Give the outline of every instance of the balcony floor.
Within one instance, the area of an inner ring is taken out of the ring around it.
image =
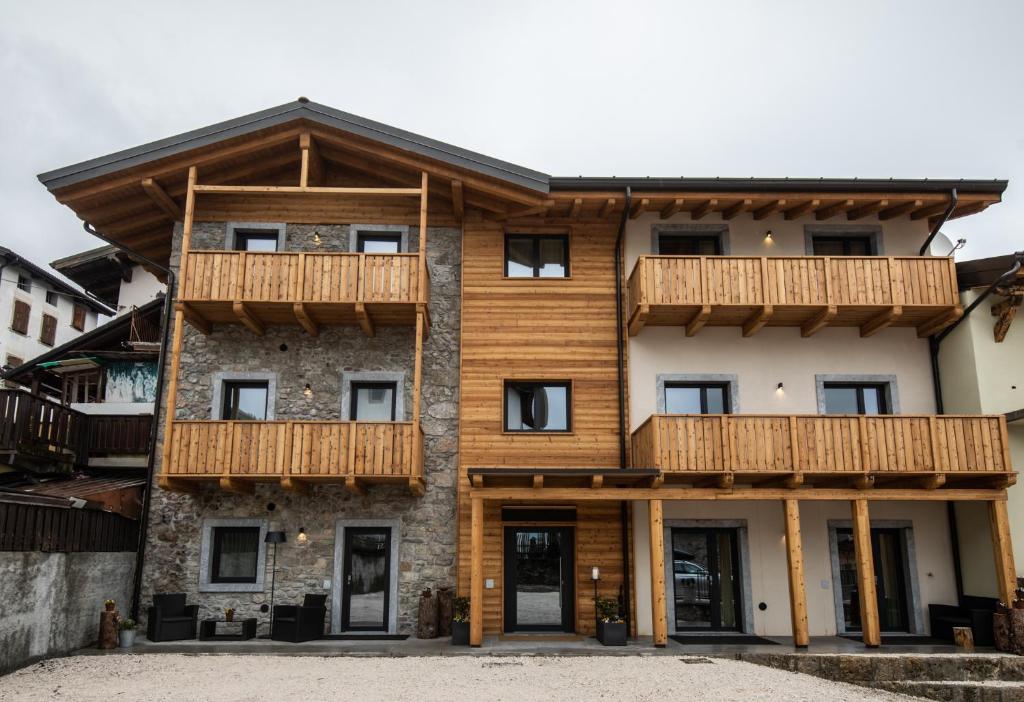
[[[275,326],[357,326],[370,330],[379,327],[415,327],[418,302],[353,303],[292,302],[238,302],[229,300],[207,301],[182,300],[188,321],[204,332],[213,324],[244,324],[250,327],[253,322],[260,327]],[[301,312],[306,319],[300,317]]]

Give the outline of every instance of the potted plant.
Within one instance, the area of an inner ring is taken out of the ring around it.
[[[594,600],[597,614],[597,638],[604,646],[625,646],[627,637],[626,625],[619,611],[619,604],[616,599],[599,597]]]
[[[126,618],[119,621],[119,646],[122,648],[130,648],[134,645],[136,632],[136,622],[130,618]]]
[[[235,612],[234,608],[227,607],[223,610],[226,622],[233,622]]]
[[[452,645],[468,646],[470,642],[470,625],[469,621],[470,611],[470,598],[466,597],[454,597],[453,602],[452,640],[451,641]]]
[[[115,610],[116,604],[113,599],[106,599],[104,602],[104,607],[106,612],[112,612]]]

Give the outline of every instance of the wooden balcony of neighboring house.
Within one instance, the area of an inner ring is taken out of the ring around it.
[[[737,256],[640,256],[628,280],[629,334],[636,335],[645,325],[684,326],[688,337],[694,335],[705,326],[740,326],[744,336],[750,336],[765,326],[798,327],[805,338],[828,326],[859,327],[861,336],[869,336],[889,326],[913,327],[922,338],[938,332],[962,316],[953,258],[940,257],[834,257],[800,256],[775,257]]]
[[[285,420],[281,421],[174,420],[171,425],[169,445],[160,477],[160,486],[170,490],[193,491],[203,482],[217,482],[222,489],[238,492],[252,492],[255,483],[280,483],[284,488],[303,492],[315,484],[339,484],[355,494],[364,495],[367,486],[382,484],[407,485],[414,495],[423,495],[423,432],[415,422],[328,421]]]
[[[686,415],[654,414],[632,433],[632,465],[660,469],[664,483],[726,488],[736,484],[771,487],[898,488],[1004,488],[1014,484],[1016,477],[1011,466],[1005,416],[925,415]]]
[[[1,389],[0,394],[0,461],[21,469],[43,472],[64,472],[85,466],[121,465],[119,458],[148,455],[153,415],[86,414],[41,396],[14,389]]]
[[[270,325],[300,325],[315,336],[322,325],[359,325],[367,335],[373,336],[376,327],[415,326],[418,307],[429,301],[429,276],[416,253],[373,254],[324,252],[261,252],[196,250],[188,252],[181,280],[178,302],[187,320],[206,334],[212,324],[243,324],[259,335]]]

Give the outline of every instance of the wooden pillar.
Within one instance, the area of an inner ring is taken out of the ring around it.
[[[662,500],[649,500],[649,528],[651,583],[652,618],[653,630],[653,644],[658,647],[664,647],[667,643],[667,621],[663,521]]]
[[[483,599],[484,595],[483,570],[483,512],[484,506],[482,498],[474,497],[471,500],[471,570],[470,611],[470,645],[476,647],[481,646],[483,638]]]
[[[427,226],[428,204],[429,176],[425,170],[421,175],[421,192],[419,222],[418,256],[419,274],[419,282],[418,301],[422,304],[427,302],[427,291],[428,287],[427,276]]]
[[[851,501],[853,521],[853,531],[856,561],[863,641],[867,647],[878,647],[880,643],[880,629],[871,538],[868,503],[864,498]]]
[[[785,517],[785,529],[792,627],[794,645],[798,647],[807,647],[809,643],[808,621],[802,548],[802,540],[800,523],[799,504],[797,500],[789,499],[783,501]]]
[[[1011,607],[1015,598],[1016,584],[1016,574],[1012,548],[1008,517],[1007,504],[1006,500],[993,500],[988,503],[991,533],[997,582],[1000,600]]]

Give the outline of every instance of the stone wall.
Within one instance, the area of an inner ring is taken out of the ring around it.
[[[135,559],[135,552],[111,553],[72,553],[4,552],[0,554],[0,675],[41,658],[65,654],[93,643],[97,640],[100,615],[105,599],[114,599],[122,613],[128,613]]]
[[[267,554],[264,592],[199,592],[202,520],[216,518],[258,518],[267,520],[268,528],[286,530],[289,542],[279,546],[275,603],[298,603],[304,593],[330,593],[334,583],[335,526],[338,520],[398,519],[400,528],[397,631],[408,634],[414,630],[419,591],[453,584],[456,543],[457,407],[458,397],[461,233],[456,229],[428,229],[428,263],[431,281],[431,330],[424,347],[422,402],[426,496],[416,498],[400,486],[370,486],[366,496],[354,496],[339,485],[313,486],[309,496],[288,492],[276,484],[257,484],[254,495],[229,494],[210,484],[196,496],[165,491],[154,486],[143,580],[141,618],[153,593],[184,592],[201,608],[200,617],[216,615],[223,607],[234,607],[240,616],[257,616],[263,634],[270,618],[259,607],[269,601],[271,553]],[[216,325],[211,336],[203,336],[186,324],[181,356],[177,410],[178,419],[210,419],[214,374],[221,372],[276,373],[276,419],[339,419],[341,415],[341,375],[343,371],[402,371],[405,375],[405,419],[411,419],[415,331],[411,328],[379,328],[375,337],[368,339],[358,327],[322,327],[318,337],[309,337],[298,326],[272,327],[260,338],[240,325]],[[287,225],[286,250],[349,251],[348,225]],[[196,223],[192,249],[223,249],[226,224]],[[175,236],[172,264],[177,270],[181,237],[180,224]],[[409,250],[416,251],[419,229],[409,227]],[[299,527],[309,534],[307,544],[295,543]],[[313,391],[310,398],[302,393],[307,382]],[[161,421],[159,444],[164,440]]]

